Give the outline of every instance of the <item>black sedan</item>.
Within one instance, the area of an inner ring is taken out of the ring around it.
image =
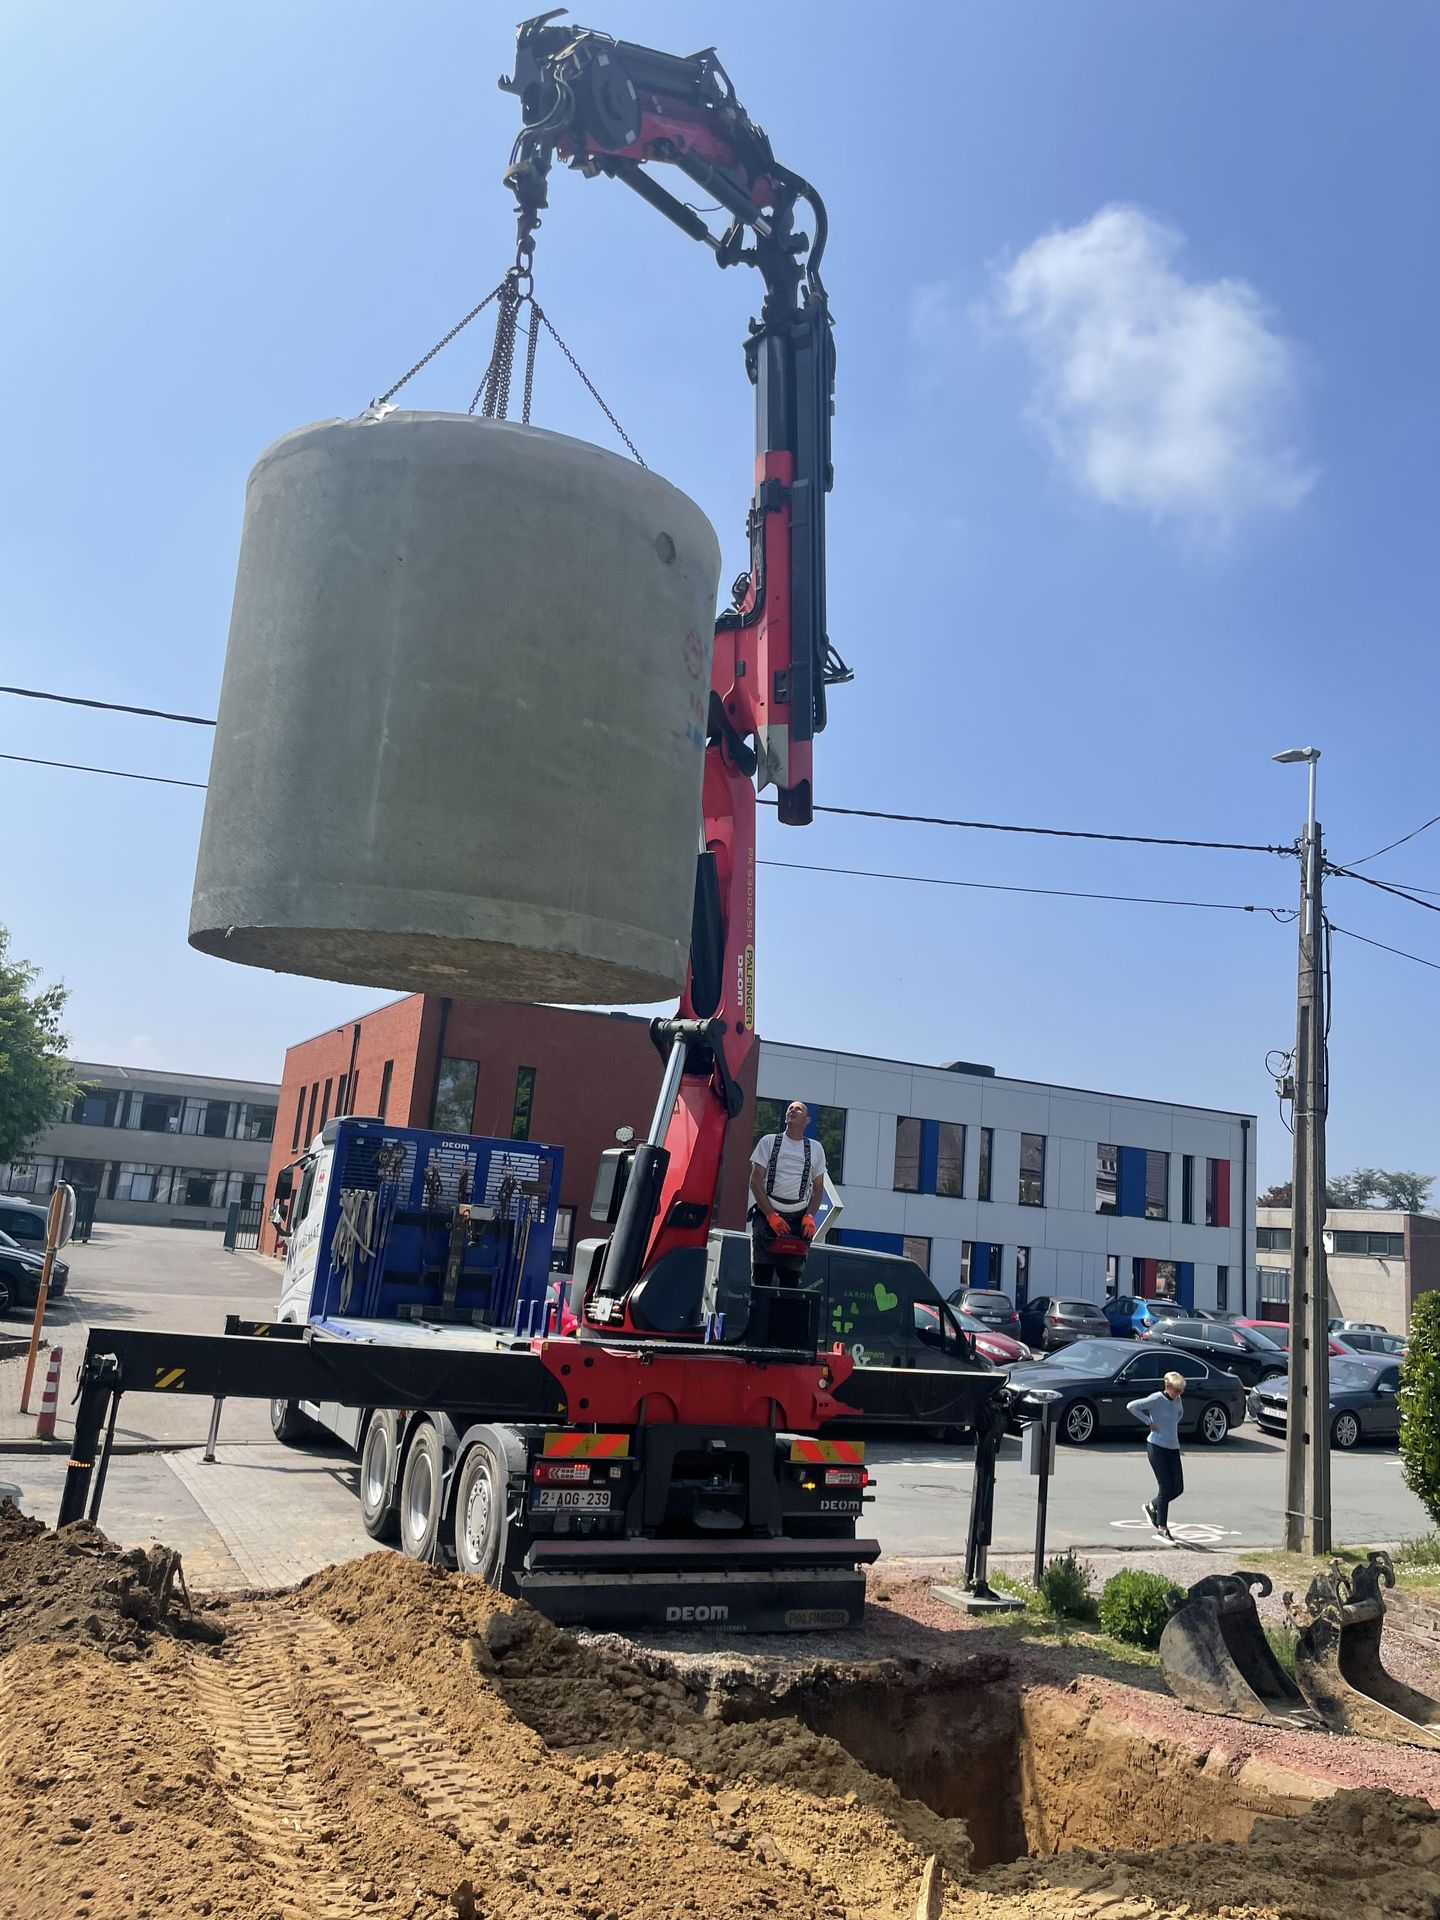
[[[1399,1362],[1379,1359],[1372,1363],[1358,1356],[1354,1358],[1330,1361],[1330,1438],[1333,1449],[1350,1450],[1363,1438],[1397,1439],[1399,1430]],[[1283,1434],[1287,1425],[1289,1377],[1267,1383],[1251,1391],[1247,1402],[1250,1413],[1264,1431]]]
[[[1022,1423],[1037,1417],[1041,1404],[1036,1394],[1058,1393],[1058,1434],[1071,1444],[1084,1445],[1107,1433],[1143,1439],[1146,1428],[1126,1409],[1129,1402],[1160,1391],[1166,1371],[1180,1372],[1186,1381],[1180,1432],[1208,1445],[1219,1445],[1245,1418],[1245,1390],[1233,1375],[1210,1366],[1196,1355],[1150,1341],[1139,1347],[1112,1339],[1078,1341],[1042,1363],[1011,1368],[1010,1387],[1017,1396],[1013,1411]]]
[[[7,1303],[0,1305],[0,1312],[5,1311],[5,1306],[34,1308],[37,1299],[43,1256],[0,1231],[0,1288],[8,1297]],[[52,1267],[50,1293],[53,1298],[64,1294],[68,1281],[68,1264],[57,1257]]]
[[[1210,1365],[1232,1374],[1247,1388],[1287,1375],[1288,1353],[1262,1333],[1209,1321],[1183,1319],[1166,1321],[1162,1327],[1142,1336],[1149,1344],[1161,1344],[1195,1354]]]

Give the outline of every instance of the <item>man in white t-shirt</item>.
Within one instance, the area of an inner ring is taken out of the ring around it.
[[[753,1150],[751,1168],[753,1282],[757,1285],[798,1285],[804,1262],[803,1253],[775,1254],[777,1240],[812,1240],[816,1229],[814,1215],[823,1195],[826,1161],[821,1141],[804,1137],[810,1116],[805,1102],[792,1100],[786,1110],[784,1131],[763,1135]]]

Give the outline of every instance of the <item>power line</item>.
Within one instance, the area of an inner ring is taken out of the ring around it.
[[[215,727],[216,721],[204,717],[172,712],[145,707],[13,686],[0,686],[0,694],[4,694],[138,716],[209,727]]]
[[[971,881],[931,876],[761,859],[757,865],[788,870],[885,880],[932,886],[1123,903],[1269,914],[1282,924],[1297,918],[1295,910],[1237,903],[1127,895]]]
[[[908,824],[921,824],[959,829],[1106,842],[1207,850],[1257,852],[1293,858],[1296,846],[1266,845],[991,822],[830,805],[816,805],[814,812]],[[203,726],[213,727],[217,722],[204,717],[27,688],[0,685],[0,693]],[[123,775],[127,777],[159,779],[159,776]],[[761,801],[764,805],[775,806],[775,801]],[[104,772],[115,770],[83,769]]]
[[[1337,866],[1327,861],[1324,866],[1327,873],[1340,877],[1352,878],[1380,891],[1408,901],[1430,911],[1440,913],[1440,903],[1422,898],[1417,894],[1373,877],[1359,873],[1348,867]]]
[[[1407,959],[1433,970],[1440,971],[1440,963],[1392,946],[1369,937],[1341,927],[1332,922],[1328,922],[1333,932],[1355,939],[1367,945]]]
[[[902,823],[1060,838],[1209,850],[1251,852],[1294,857],[1297,850],[1294,844],[1283,846],[1219,841],[1001,823],[924,815],[894,811],[816,804],[813,812]],[[767,801],[762,803],[773,806],[777,802]]]
[[[8,753],[0,753],[0,759],[22,763],[83,772],[139,781],[205,790],[205,783],[123,770],[72,763]]]
[[[1349,863],[1353,867],[1365,864],[1379,857],[1383,854],[1407,842],[1440,822],[1440,814],[1436,814],[1416,828],[1387,844],[1374,852]]]

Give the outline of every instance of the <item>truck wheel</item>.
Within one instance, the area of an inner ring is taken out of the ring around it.
[[[359,1484],[362,1524],[368,1536],[380,1542],[393,1542],[399,1534],[399,1499],[395,1481],[396,1428],[393,1416],[381,1411],[375,1415],[367,1428],[360,1455]]]
[[[504,1564],[508,1520],[505,1477],[500,1463],[489,1447],[477,1443],[464,1455],[458,1479],[454,1515],[454,1551],[459,1572],[481,1578],[494,1587]]]
[[[304,1415],[297,1401],[275,1399],[270,1402],[270,1423],[275,1439],[283,1445],[300,1446],[315,1435],[314,1424]]]
[[[407,1452],[401,1479],[398,1516],[400,1543],[406,1555],[421,1561],[432,1562],[438,1560],[444,1465],[440,1435],[432,1423],[428,1419],[419,1424]]]

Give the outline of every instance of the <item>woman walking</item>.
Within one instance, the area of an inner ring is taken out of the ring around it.
[[[1127,1410],[1148,1428],[1147,1456],[1156,1480],[1157,1493],[1154,1499],[1143,1504],[1142,1511],[1158,1536],[1167,1541],[1174,1540],[1168,1523],[1170,1504],[1183,1494],[1184,1487],[1179,1438],[1179,1426],[1183,1409],[1184,1375],[1174,1371],[1165,1373],[1162,1391],[1128,1403]]]

